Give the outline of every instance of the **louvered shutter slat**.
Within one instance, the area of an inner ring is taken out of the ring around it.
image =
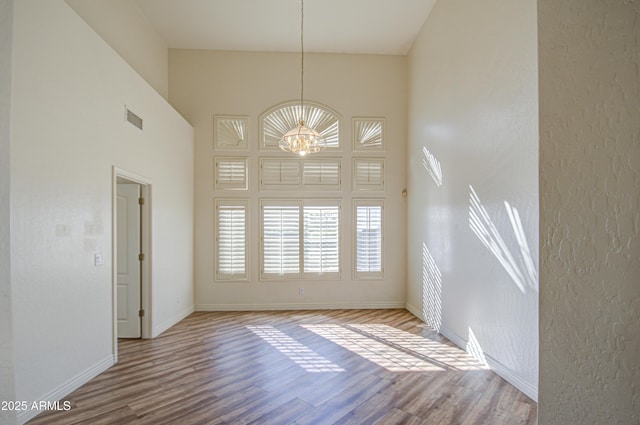
[[[382,210],[381,206],[357,206],[356,211],[356,271],[368,273],[382,271]]]
[[[217,273],[219,278],[245,278],[247,274],[246,271],[246,231],[247,213],[245,205],[218,205],[217,210]]]

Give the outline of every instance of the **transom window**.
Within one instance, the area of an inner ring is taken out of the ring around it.
[[[290,130],[298,125],[301,116],[307,126],[319,132],[321,136],[325,138],[327,146],[327,150],[340,150],[340,136],[339,132],[340,122],[338,115],[326,107],[317,104],[305,103],[303,109],[298,102],[280,105],[266,112],[261,119],[261,132],[262,138],[260,147],[264,150],[279,150],[278,143],[282,136]]]

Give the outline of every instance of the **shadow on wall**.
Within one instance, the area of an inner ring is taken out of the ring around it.
[[[469,226],[482,243],[496,258],[522,293],[527,294],[527,288],[538,293],[538,283],[536,270],[517,209],[512,207],[505,200],[505,206],[519,245],[520,255],[520,262],[516,261],[490,217],[473,187],[469,186],[470,191],[469,198]]]

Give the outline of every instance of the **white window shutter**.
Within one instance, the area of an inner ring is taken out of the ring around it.
[[[247,279],[247,205],[246,201],[230,201],[218,200],[216,203],[216,240],[217,244],[216,255],[216,271],[217,279],[222,280],[243,280]]]
[[[262,274],[263,278],[285,277],[294,277],[299,276],[300,270],[300,207],[293,205],[286,206],[270,205],[263,205],[262,210]]]
[[[354,191],[372,190],[376,190],[380,191],[384,190],[384,159],[368,159],[356,158],[354,161],[353,171],[354,175],[353,180],[353,187]]]
[[[383,245],[383,208],[382,201],[355,201],[355,243],[356,251],[354,272],[356,278],[377,277],[382,277],[383,269],[383,253],[382,249]]]
[[[248,137],[249,117],[214,116],[214,150],[247,150],[248,146],[247,141]]]
[[[260,188],[264,190],[276,190],[297,189],[301,187],[300,166],[300,160],[294,159],[262,158],[260,162]]]
[[[352,123],[354,144],[353,149],[356,151],[384,151],[384,128],[385,120],[382,118],[354,118]]]
[[[328,159],[309,160],[305,160],[303,164],[303,188],[308,189],[340,189],[341,181],[341,165],[339,159],[326,158]]]
[[[216,158],[215,163],[215,168],[216,172],[215,176],[215,190],[248,190],[247,162],[247,158]]]
[[[278,150],[278,143],[282,136],[290,130],[296,127],[302,119],[308,127],[317,131],[325,140],[327,146],[327,150],[340,150],[340,139],[339,135],[340,125],[340,120],[337,114],[327,108],[320,105],[313,105],[308,102],[301,108],[299,102],[294,102],[274,107],[261,116],[261,150]]]
[[[340,249],[339,206],[336,205],[332,206],[304,206],[304,234],[303,241],[304,270],[305,274],[319,274],[328,277],[331,275],[337,276],[340,271],[339,264]]]

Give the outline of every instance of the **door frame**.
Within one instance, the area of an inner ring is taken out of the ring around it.
[[[144,255],[141,270],[141,308],[145,311],[141,321],[141,337],[145,339],[152,337],[152,302],[152,254],[151,249],[152,243],[152,183],[150,179],[130,171],[113,166],[112,171],[112,313],[112,350],[115,362],[117,362],[118,356],[117,315],[117,197],[117,183],[124,183],[138,184],[140,188],[140,196],[144,198],[144,203],[141,207],[141,248]]]

